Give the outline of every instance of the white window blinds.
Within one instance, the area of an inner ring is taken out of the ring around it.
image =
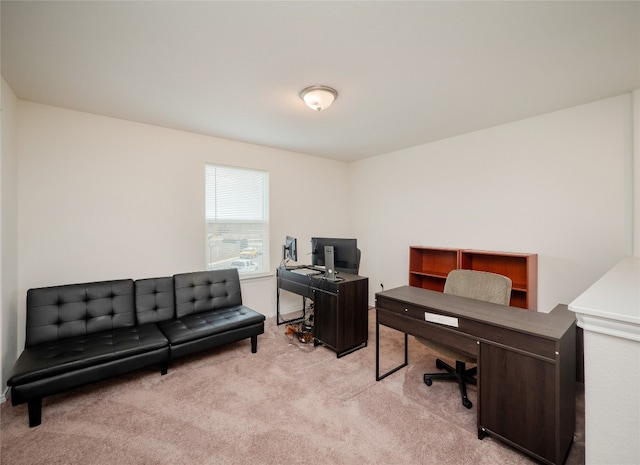
[[[217,165],[205,164],[205,192],[206,253],[207,269],[237,268],[241,277],[265,273],[269,271],[269,224],[268,201],[268,173],[261,171]]]

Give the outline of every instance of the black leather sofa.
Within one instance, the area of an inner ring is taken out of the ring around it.
[[[263,333],[265,316],[243,305],[237,269],[226,269],[179,274],[169,277],[134,280],[128,279],[29,289],[27,293],[27,320],[25,348],[17,360],[7,383],[11,390],[12,405],[28,403],[29,425],[33,428],[41,423],[42,401],[43,397],[159,363],[162,375],[167,373],[169,361],[178,357],[247,338],[251,338],[251,352],[257,352],[257,336]]]

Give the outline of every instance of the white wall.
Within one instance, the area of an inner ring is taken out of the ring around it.
[[[362,253],[361,273],[370,277],[370,303],[374,298],[373,293],[380,290],[379,281],[384,281],[385,289],[408,284],[408,249],[410,245],[420,245],[536,253],[539,261],[538,311],[548,312],[558,303],[569,303],[619,260],[632,253],[632,96],[625,95],[356,162],[350,168],[352,222]]]
[[[204,268],[204,201],[203,168],[205,161],[268,170],[271,177],[271,229],[272,269],[278,265],[281,243],[286,235],[298,236],[301,262],[308,262],[309,238],[314,235],[357,236],[362,252],[361,274],[370,277],[370,303],[381,279],[387,289],[408,283],[408,246],[417,244],[539,253],[539,310],[548,311],[559,302],[568,303],[632,250],[632,98],[629,94],[345,165],[337,162],[273,149],[18,101],[18,156],[19,162],[17,315],[3,304],[3,314],[18,321],[2,328],[4,346],[17,336],[16,347],[21,350],[24,340],[26,290],[31,287],[127,277],[144,278]],[[244,302],[269,316],[275,314],[275,283],[273,277],[242,282]],[[317,187],[331,183],[336,195],[329,203]],[[3,347],[3,357],[10,366],[13,358]]]
[[[1,98],[0,119],[1,136],[0,173],[0,303],[1,307],[0,316],[0,346],[1,350],[0,365],[0,403],[5,400],[6,381],[18,353],[17,339],[20,331],[17,321],[18,278],[17,273],[17,226],[18,158],[16,130],[17,110],[18,101],[15,95],[2,78],[0,93]]]
[[[205,260],[204,199],[204,164],[208,162],[266,170],[270,173],[271,268],[275,271],[280,261],[282,245],[287,234],[298,237],[301,261],[306,261],[312,235],[343,235],[348,233],[348,206],[340,200],[348,197],[347,166],[343,163],[237,142],[19,101],[19,290],[20,300],[18,328],[25,327],[25,297],[27,288],[108,279],[164,276],[203,269]],[[242,286],[244,303],[267,315],[275,315],[275,278],[244,280]],[[328,204],[321,193],[312,187],[331,183],[337,200]],[[18,345],[22,347],[25,335],[20,331]]]

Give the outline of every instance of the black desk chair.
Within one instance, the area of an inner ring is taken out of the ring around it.
[[[505,305],[509,305],[512,283],[511,279],[501,275],[486,272],[469,270],[452,270],[447,277],[443,292],[460,296]],[[436,367],[447,372],[424,374],[424,381],[427,386],[431,386],[433,380],[443,379],[454,380],[458,382],[462,399],[462,404],[467,408],[472,408],[472,403],[467,397],[466,384],[477,385],[475,376],[477,372],[477,366],[467,370],[466,363],[477,363],[477,359],[459,351],[454,347],[446,346],[435,341],[419,338],[415,338],[441,355],[456,360],[455,368],[438,358],[436,362]]]

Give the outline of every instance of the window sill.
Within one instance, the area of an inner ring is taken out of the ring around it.
[[[242,273],[239,277],[241,282],[242,281],[247,281],[260,280],[268,278],[272,278],[275,274],[272,272],[264,272],[260,273],[254,273],[246,275],[243,276]]]

